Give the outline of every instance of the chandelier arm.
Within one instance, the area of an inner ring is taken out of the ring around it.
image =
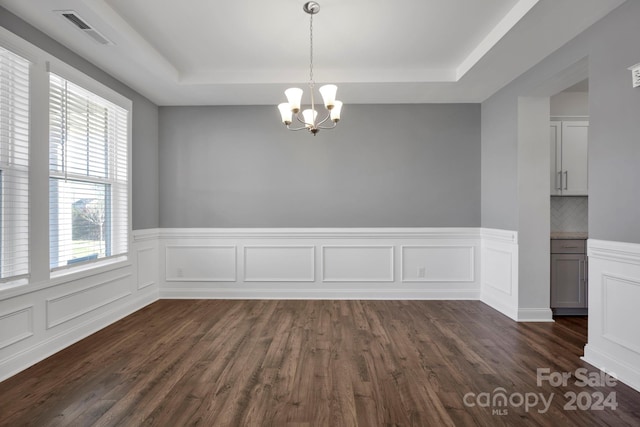
[[[327,121],[330,117],[330,113],[331,112],[327,113],[326,117],[319,122],[318,122],[316,126],[318,127]],[[334,125],[333,127],[335,127]],[[325,128],[326,130],[326,127]]]
[[[308,125],[307,124],[304,120],[304,118],[300,112],[298,113],[296,113],[295,116],[296,120],[304,125]]]
[[[291,128],[290,125],[287,125],[287,129],[291,131],[295,131],[306,130],[309,129],[305,126],[300,127],[296,128]]]
[[[337,122],[332,122],[332,125],[330,126],[323,126],[317,125],[318,129],[332,129],[336,127],[337,126]]]

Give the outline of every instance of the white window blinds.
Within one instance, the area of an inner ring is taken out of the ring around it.
[[[29,159],[29,61],[5,49],[0,46],[0,281],[14,280],[29,273],[28,245],[29,235],[28,171]]]
[[[50,72],[49,216],[50,230],[50,268],[54,269],[102,258],[125,254],[128,249],[128,111],[55,74]]]

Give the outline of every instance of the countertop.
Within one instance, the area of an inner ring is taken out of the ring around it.
[[[586,232],[551,232],[551,236],[549,237],[553,240],[558,239],[588,239],[588,233]]]

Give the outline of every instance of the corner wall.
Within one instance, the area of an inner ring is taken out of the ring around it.
[[[640,365],[640,343],[624,324],[632,324],[637,318],[637,285],[640,281],[640,271],[630,267],[630,260],[636,260],[637,247],[640,242],[640,202],[637,185],[640,180],[640,151],[638,147],[640,99],[640,89],[632,88],[629,67],[640,61],[640,50],[637,43],[629,34],[635,33],[640,19],[640,2],[628,1],[498,92],[482,104],[482,227],[522,230],[518,220],[521,198],[530,197],[512,189],[520,177],[518,166],[518,122],[516,116],[518,97],[536,95],[541,89],[559,79],[586,58],[588,62],[590,127],[589,132],[589,334],[584,360],[602,369],[613,370],[623,382],[637,388],[639,383],[636,366]],[[522,235],[520,241],[521,266],[528,261],[523,255],[527,242]],[[541,228],[526,231],[532,233],[547,233]],[[603,259],[601,247],[609,254]]]

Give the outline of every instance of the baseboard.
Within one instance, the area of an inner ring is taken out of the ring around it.
[[[163,288],[160,293],[160,299],[272,299],[291,300],[295,299],[318,300],[479,300],[479,293],[476,289],[463,290],[399,290],[381,289],[377,290],[351,289],[334,289],[330,290],[314,289],[283,289],[273,288],[269,289],[247,288],[208,289],[194,288]]]
[[[620,381],[639,392],[640,392],[640,370],[636,367],[623,363],[612,355],[610,355],[598,350],[587,344],[584,349],[584,355],[581,359],[599,369],[610,374]]]
[[[521,308],[518,309],[517,322],[553,322],[553,314],[551,308]]]
[[[158,300],[156,290],[154,289],[124,303],[104,313],[59,334],[39,342],[35,345],[16,353],[5,359],[0,361],[0,382],[58,352],[92,334]]]
[[[518,322],[518,308],[507,304],[503,301],[497,298],[494,298],[492,295],[482,294],[480,298],[481,302],[510,318]]]
[[[552,308],[553,316],[588,316],[588,308],[554,308],[553,310]]]

